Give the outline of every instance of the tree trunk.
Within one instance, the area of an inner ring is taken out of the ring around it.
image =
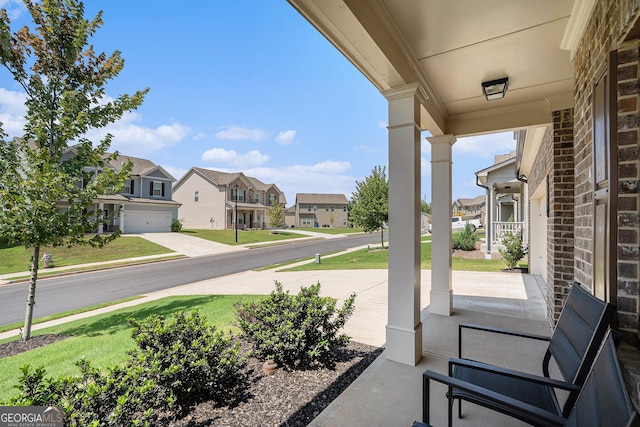
[[[22,332],[22,340],[25,341],[29,340],[31,331],[33,312],[33,307],[35,304],[35,296],[37,277],[40,248],[39,244],[33,247],[33,251],[32,262],[30,270],[30,277],[26,310],[24,326]]]
[[[382,225],[381,228],[381,248],[384,249],[384,225]]]

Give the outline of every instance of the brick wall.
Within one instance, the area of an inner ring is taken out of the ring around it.
[[[639,90],[640,84],[638,78],[640,54],[640,40],[623,43],[618,49],[617,80],[617,114],[618,196],[618,227],[617,246],[618,266],[617,270],[618,282],[618,295],[617,302],[619,327],[626,332],[635,331],[637,344],[638,338],[640,310],[639,297],[640,241],[640,215],[638,210],[640,203],[640,161],[638,128],[639,124]]]
[[[550,208],[548,223],[548,299],[548,309],[553,325],[557,320],[564,305],[569,289],[569,285],[574,279],[574,129],[574,120],[573,109],[567,109],[553,112],[552,156],[550,174],[549,198]]]
[[[610,51],[618,50],[616,107],[617,105],[617,128],[615,146],[618,158],[618,182],[612,183],[618,191],[617,233],[616,237],[617,259],[618,321],[621,328],[637,340],[640,312],[638,301],[640,262],[638,258],[640,217],[638,213],[639,197],[638,171],[640,146],[638,136],[640,121],[638,110],[638,63],[639,59],[638,40],[623,42],[624,38],[635,20],[640,4],[639,0],[602,0],[597,2],[594,11],[575,56],[575,105],[574,109],[575,133],[574,153],[575,169],[575,279],[592,288],[593,247],[592,243],[593,229],[592,134],[592,107],[593,85],[598,74],[605,65]]]

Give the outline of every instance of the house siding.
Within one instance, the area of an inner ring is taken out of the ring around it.
[[[634,336],[637,344],[640,312],[638,303],[640,262],[638,256],[640,219],[638,214],[639,194],[638,184],[639,152],[638,128],[640,124],[638,109],[638,69],[639,47],[638,40],[623,42],[624,36],[635,19],[640,4],[639,0],[606,0],[597,2],[575,57],[575,145],[575,278],[592,289],[593,257],[593,220],[594,216],[592,170],[592,103],[594,83],[599,73],[606,64],[611,50],[618,50],[616,103],[617,111],[617,126],[612,143],[618,157],[618,179],[614,184],[618,194],[617,232],[616,236],[617,254],[617,285],[618,327],[629,336]]]
[[[216,186],[196,173],[190,171],[191,175],[174,191],[174,199],[183,205],[179,208],[179,218],[183,222],[183,228],[208,229],[212,229],[221,230],[226,228],[225,188]],[[195,192],[198,191],[198,202],[195,202]]]

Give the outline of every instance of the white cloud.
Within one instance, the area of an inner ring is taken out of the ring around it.
[[[231,161],[237,157],[237,152],[234,150],[226,150],[222,148],[214,148],[204,152],[202,155],[202,160],[213,163],[227,163]]]
[[[187,171],[188,169],[183,168],[169,165],[160,165],[168,172],[177,180],[181,178]]]
[[[225,164],[239,168],[259,166],[264,164],[271,158],[267,155],[263,154],[256,150],[253,150],[243,154],[239,154],[234,150],[226,150],[222,148],[214,148],[204,152],[202,155],[202,160],[210,163],[221,164]]]
[[[264,140],[268,136],[267,132],[261,129],[251,129],[238,126],[234,125],[224,126],[219,132],[215,133],[216,138],[226,140],[248,140],[259,141]]]
[[[132,112],[126,112],[120,120],[103,128],[90,130],[84,137],[94,142],[101,140],[109,133],[113,136],[111,151],[117,150],[123,154],[143,157],[154,151],[173,145],[183,140],[190,131],[189,127],[179,123],[167,124],[152,128],[146,127],[138,124],[142,119],[138,113]],[[4,130],[10,137],[17,136],[22,136],[25,122],[24,116],[26,112],[26,94],[0,88],[0,121]],[[101,105],[113,99],[106,96],[101,101]]]
[[[515,149],[516,144],[513,138],[513,132],[504,132],[500,133],[461,138],[457,139],[452,149],[454,153],[470,153],[477,154],[481,157],[487,158],[500,153],[507,153]]]
[[[281,131],[276,138],[277,142],[284,145],[288,145],[294,142],[294,139],[296,135],[296,131],[294,130],[288,130],[286,131]]]
[[[382,129],[387,130],[388,126],[388,124],[386,122],[382,121],[378,121],[377,125],[379,129]]]
[[[103,128],[90,131],[85,137],[95,142],[103,138],[108,133],[113,135],[111,149],[116,150],[125,155],[144,157],[150,153],[175,144],[183,140],[190,133],[190,128],[179,123],[174,123],[170,125],[162,125],[152,129],[135,123],[141,121],[141,116],[133,112],[128,112],[123,115],[122,119]]]
[[[203,139],[207,137],[207,134],[203,132],[199,132],[193,136],[194,141],[195,140],[198,140]]]
[[[25,104],[27,95],[21,92],[10,91],[0,87],[0,122],[3,130],[8,134],[9,138],[17,136],[22,136],[25,121],[24,117],[26,113],[26,108]]]

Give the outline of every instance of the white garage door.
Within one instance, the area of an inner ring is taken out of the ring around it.
[[[124,233],[166,232],[169,232],[171,224],[171,212],[140,211],[124,211]]]

